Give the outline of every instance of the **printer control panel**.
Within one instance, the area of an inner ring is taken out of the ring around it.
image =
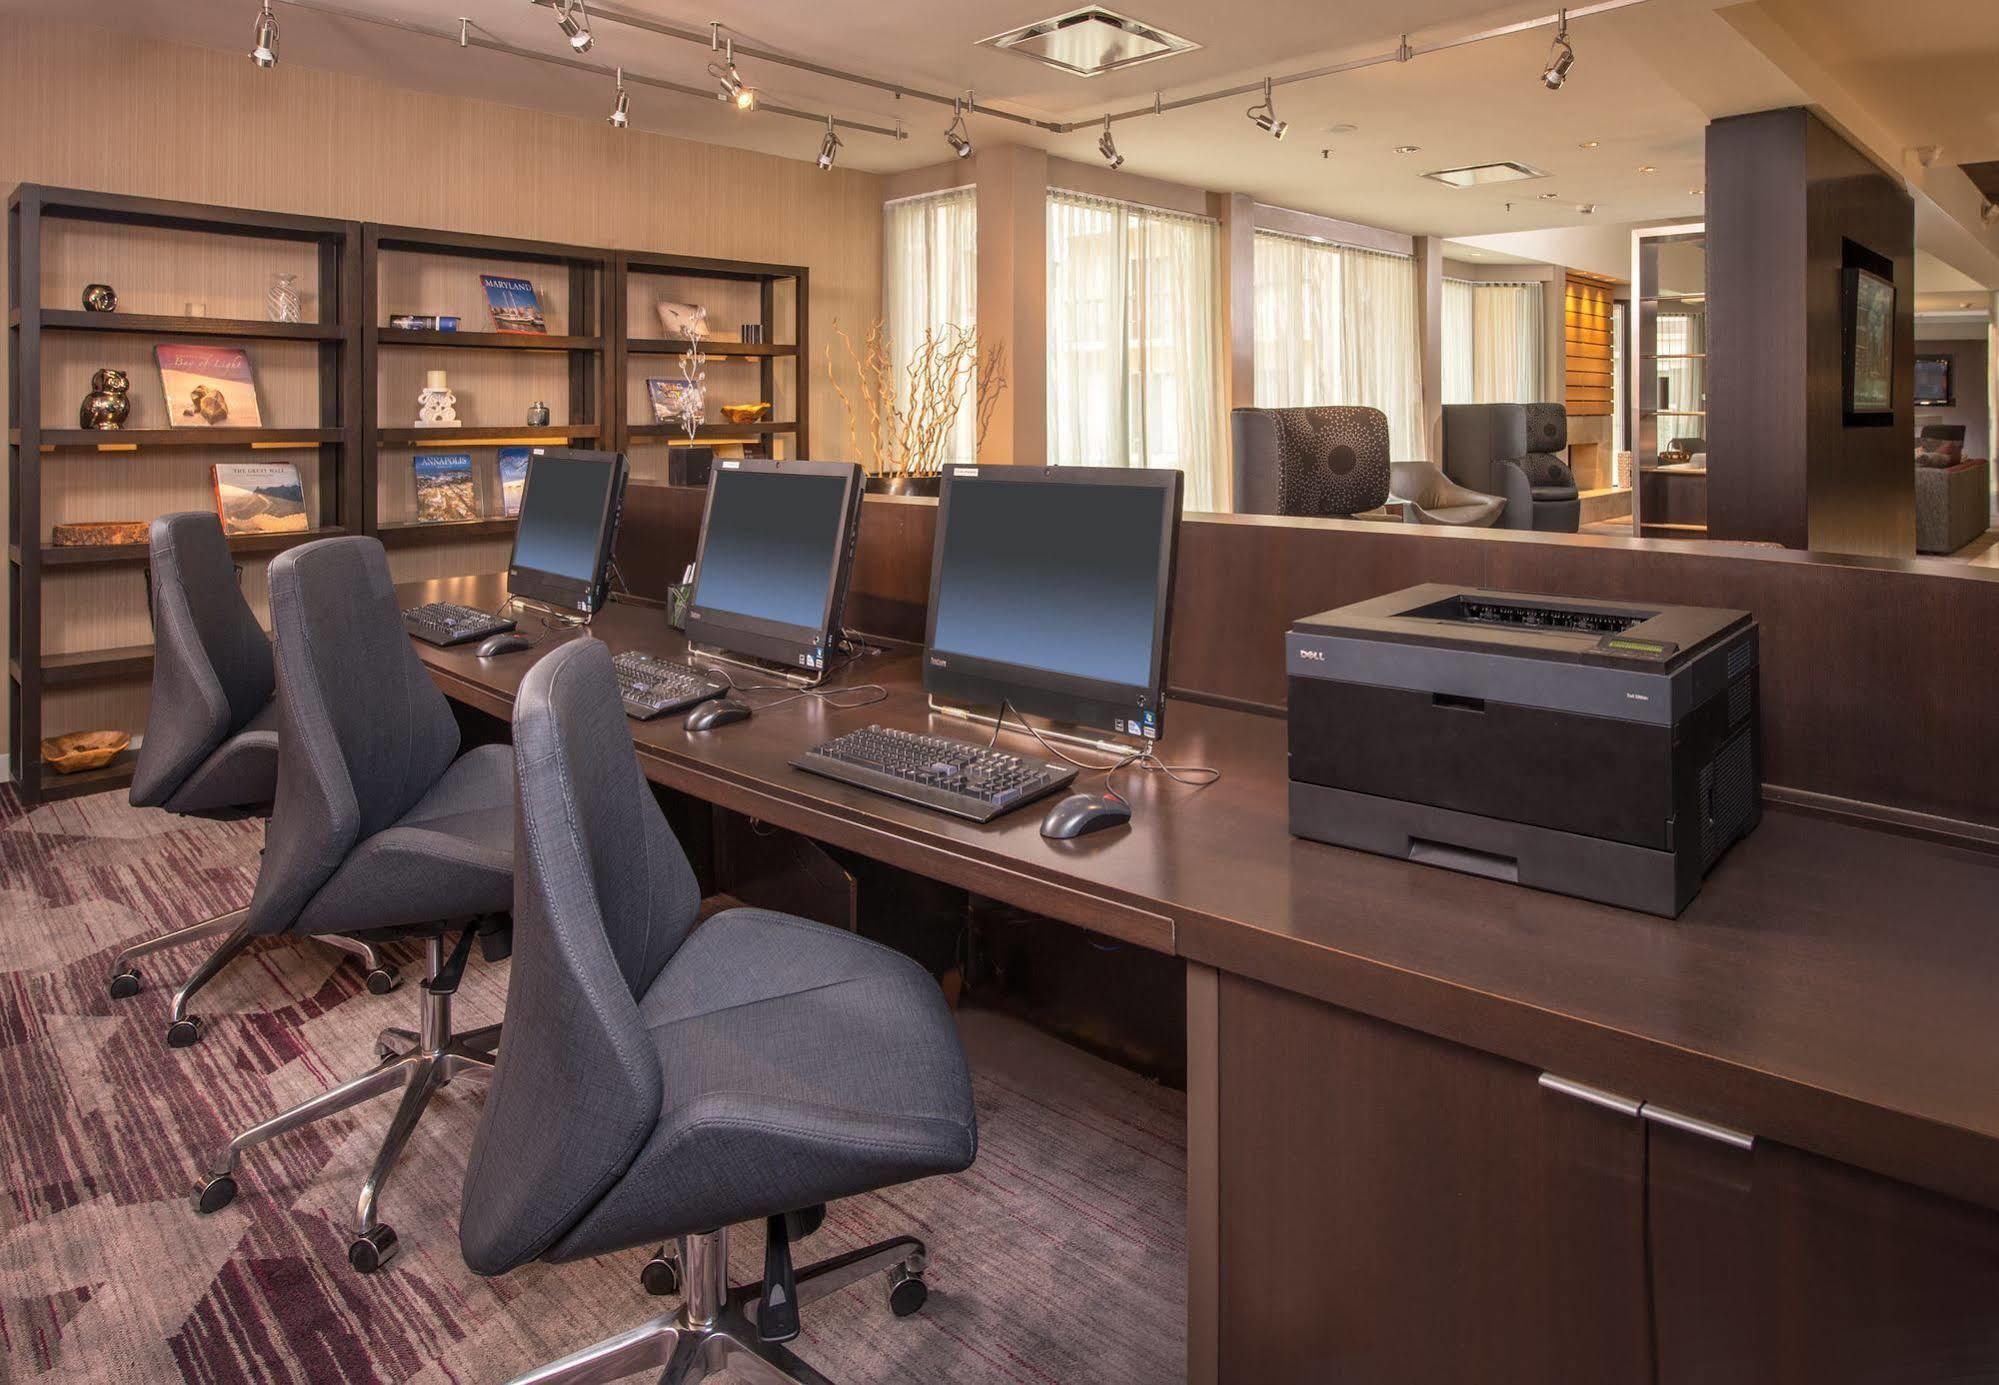
[[[1609,634],[1599,640],[1595,648],[1600,652],[1620,658],[1649,663],[1664,663],[1679,652],[1679,645],[1674,642],[1650,639],[1623,634]]]

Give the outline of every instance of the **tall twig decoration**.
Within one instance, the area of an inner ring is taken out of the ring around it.
[[[672,408],[690,441],[694,439],[705,414],[705,365],[707,359],[701,345],[708,332],[706,306],[696,308],[683,326],[688,348],[679,358],[679,369],[683,383],[672,402]]]
[[[826,349],[827,375],[847,414],[851,449],[871,475],[902,478],[938,475],[945,450],[968,395],[973,402],[977,443],[983,443],[999,398],[1008,384],[1003,346],[982,348],[977,329],[948,324],[925,331],[901,373],[894,368],[892,344],[884,321],[877,319],[858,344],[836,321],[833,330],[851,363],[861,401],[859,407],[835,371],[831,344]]]

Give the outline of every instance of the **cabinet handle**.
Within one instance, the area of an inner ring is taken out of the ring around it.
[[[1755,1138],[1752,1134],[1717,1124],[1649,1103],[1644,1103],[1639,1112],[1642,1119],[1690,1134],[1723,1143],[1744,1151],[1754,1150]]]
[[[1639,1101],[1548,1072],[1542,1072],[1538,1078],[1539,1087],[1629,1117],[1638,1117],[1644,1108]]]

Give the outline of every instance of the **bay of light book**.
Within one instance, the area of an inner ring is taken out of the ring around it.
[[[304,532],[308,527],[301,477],[296,467],[289,463],[217,463],[211,469],[217,513],[226,535]]]
[[[235,427],[255,428],[263,426],[253,375],[246,351],[236,348],[194,344],[161,344],[155,346],[156,361],[160,372],[170,426],[180,428]]]
[[[501,488],[503,513],[506,518],[519,516],[532,450],[526,447],[504,447],[498,451],[498,471]]]
[[[500,333],[545,334],[547,327],[533,282],[525,279],[483,274],[482,282],[495,329]]]
[[[470,453],[448,454],[419,454],[412,459],[416,502],[416,519],[420,522],[438,522],[476,519],[479,513]]]

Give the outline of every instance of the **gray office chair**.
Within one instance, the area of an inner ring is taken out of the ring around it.
[[[1434,464],[1424,460],[1392,463],[1391,499],[1402,504],[1405,523],[1451,527],[1491,527],[1500,517],[1508,504],[1504,498],[1481,493],[1459,485],[1450,479]]]
[[[460,1238],[467,1264],[480,1275],[498,1275],[538,1258],[559,1263],[678,1237],[682,1308],[522,1377],[535,1382],[602,1380],[664,1367],[663,1382],[692,1382],[738,1361],[751,1380],[824,1381],[778,1343],[797,1333],[797,1304],[885,1270],[892,1310],[903,1316],[922,1306],[924,1243],[900,1237],[793,1272],[788,1241],[827,1201],[970,1166],[976,1150],[976,1123],[965,1059],[937,984],[910,959],[846,932],[762,909],[733,908],[694,928],[699,895],[692,872],[637,768],[607,649],[585,638],[552,650],[522,680],[514,715],[520,850],[506,1044],[500,1051],[466,1172]],[[749,1218],[766,1219],[765,1283],[732,1291],[727,1280],[726,1227]]]
[[[1444,470],[1451,479],[1475,491],[1501,496],[1508,502],[1499,523],[1506,528],[1576,533],[1580,524],[1580,493],[1571,470],[1555,453],[1567,447],[1566,409],[1561,404],[1444,404]]]
[[[1390,494],[1390,451],[1387,418],[1381,410],[1363,406],[1318,406],[1285,408],[1238,408],[1231,411],[1232,456],[1235,503],[1237,513],[1327,517],[1342,517],[1381,507]]]
[[[234,1200],[236,1161],[251,1146],[392,1090],[404,1094],[359,1200],[349,1263],[364,1273],[386,1264],[397,1248],[393,1230],[376,1218],[379,1196],[432,1093],[460,1072],[488,1072],[499,1026],[454,1035],[450,1003],[476,935],[486,937],[488,957],[498,954],[513,893],[513,769],[508,746],[483,746],[456,758],[460,734],[445,699],[428,678],[403,629],[382,547],[375,539],[352,537],[313,542],[278,556],[269,569],[282,735],[277,797],[247,925],[252,933],[423,939],[427,956],[419,1028],[382,1031],[375,1068],[241,1134],[208,1165],[212,1175],[196,1190],[199,1210],[212,1213]],[[455,927],[463,930],[447,953],[445,939]]]
[[[266,815],[276,788],[279,732],[271,646],[243,595],[219,520],[209,511],[159,516],[151,523],[148,578],[155,643],[153,681],[147,721],[129,794],[131,805],[209,819]],[[245,908],[208,919],[125,948],[115,961],[108,991],[114,1000],[135,996],[144,986],[137,959],[186,943],[219,936],[226,938],[174,994],[166,1040],[173,1047],[186,1047],[201,1037],[200,1019],[187,1014],[192,996],[242,952],[251,939]],[[341,938],[330,940],[366,963],[370,991],[385,993],[396,985],[396,971],[366,942]]]

